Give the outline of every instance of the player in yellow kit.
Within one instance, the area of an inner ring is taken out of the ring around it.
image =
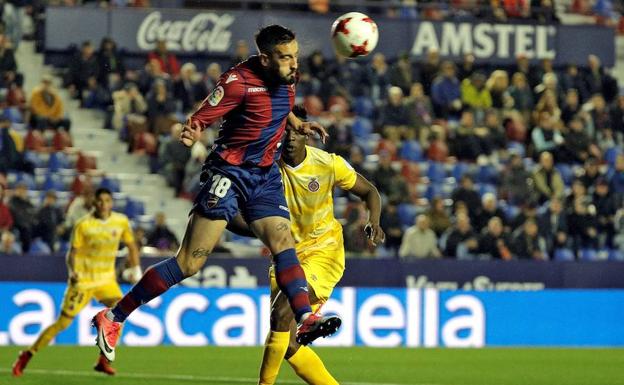
[[[26,366],[36,352],[49,344],[52,339],[71,324],[75,316],[94,298],[107,307],[113,306],[123,295],[116,280],[115,267],[115,259],[121,240],[129,248],[128,261],[131,267],[123,272],[124,277],[131,281],[141,278],[141,270],[139,264],[139,254],[128,219],[124,214],[113,212],[113,199],[110,190],[99,188],[95,194],[95,211],[83,217],[74,225],[71,241],[71,246],[66,259],[69,279],[67,288],[65,292],[60,314],[56,321],[42,332],[34,344],[26,350],[21,352],[13,366],[13,376],[21,376]],[[101,353],[94,370],[111,375],[115,375],[115,370]]]
[[[341,157],[306,145],[307,137],[288,128],[283,145],[280,169],[291,218],[291,230],[295,240],[297,255],[307,278],[310,303],[318,307],[328,300],[334,288],[341,278],[345,268],[345,258],[342,225],[334,218],[332,193],[335,186],[350,192],[366,202],[370,214],[368,232],[369,239],[375,245],[384,241],[385,236],[379,224],[381,205],[379,193],[371,183],[359,174]],[[271,267],[271,330],[266,340],[259,381],[260,385],[274,384],[283,359],[287,360],[299,377],[311,385],[332,385],[338,383],[327,370],[321,360],[310,347],[301,345],[295,338],[296,325],[288,302],[277,286],[274,272]],[[240,214],[228,228],[240,234],[251,235]],[[292,112],[305,121],[305,109],[296,105]]]

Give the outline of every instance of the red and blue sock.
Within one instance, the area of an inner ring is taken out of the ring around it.
[[[143,276],[139,281],[116,305],[111,311],[116,322],[122,322],[138,307],[165,292],[172,286],[180,282],[185,278],[177,262],[176,258],[170,258],[154,265],[147,269]]]
[[[298,259],[294,247],[283,251],[275,255],[274,259],[276,278],[277,283],[280,289],[288,298],[291,307],[295,316],[295,320],[299,323],[302,316],[307,313],[312,312],[310,303],[306,277]]]

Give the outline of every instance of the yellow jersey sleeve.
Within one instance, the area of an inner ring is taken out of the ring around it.
[[[71,247],[75,249],[79,249],[83,247],[84,243],[84,239],[82,222],[79,221],[74,227],[72,234],[71,241]]]
[[[335,185],[345,190],[349,190],[355,185],[357,178],[357,174],[353,167],[348,163],[345,159],[338,155],[332,154],[332,158],[334,171],[334,175]]]
[[[130,225],[129,221],[127,217],[125,217],[122,226],[123,228],[121,238],[123,242],[127,244],[134,243],[134,239],[133,232]]]

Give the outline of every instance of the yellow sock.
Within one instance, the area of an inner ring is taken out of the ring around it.
[[[290,339],[290,332],[280,332],[270,331],[265,344],[263,359],[260,371],[259,385],[273,385],[279,372],[280,367],[288,347]]]
[[[28,349],[31,353],[35,353],[42,348],[48,345],[53,338],[70,325],[74,318],[71,318],[61,315],[55,322],[43,331],[33,345]]]
[[[291,366],[299,377],[311,385],[338,385],[338,383],[331,375],[325,367],[319,356],[308,346],[301,346],[294,355],[289,358],[288,361]]]

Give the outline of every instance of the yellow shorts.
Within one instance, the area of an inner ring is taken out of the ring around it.
[[[117,282],[114,281],[110,283],[98,286],[88,287],[72,284],[68,284],[64,296],[61,311],[62,315],[72,318],[76,316],[89,302],[93,298],[106,305],[110,306],[120,300],[123,294]]]
[[[329,299],[334,288],[342,277],[344,270],[344,248],[341,242],[335,248],[309,249],[299,254],[298,255],[308,283],[309,288],[311,288],[315,298],[310,304],[317,305],[324,303]],[[274,267],[271,267],[269,272],[271,285],[271,292],[274,296],[279,290],[275,277]]]

